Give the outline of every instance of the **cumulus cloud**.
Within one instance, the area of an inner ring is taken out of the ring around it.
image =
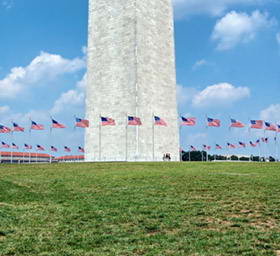
[[[261,4],[270,2],[272,0],[173,0],[174,7],[175,11],[175,17],[180,18],[194,14],[209,14],[213,16],[221,16],[227,9],[237,5],[259,5]]]
[[[13,7],[14,3],[14,1],[12,0],[2,0],[0,3],[5,9],[9,9]]]
[[[66,110],[72,109],[74,107],[84,106],[85,97],[85,93],[86,79],[86,74],[85,74],[82,79],[77,83],[75,88],[61,94],[59,98],[55,101],[53,106],[51,110],[49,111],[53,114],[56,114]]]
[[[228,83],[219,83],[221,84],[217,84],[209,86],[195,95],[192,101],[192,105],[199,108],[204,107],[227,105],[229,105],[237,101],[250,96],[250,91],[248,87],[236,87]]]
[[[260,116],[261,119],[264,120],[276,122],[279,122],[280,124],[280,104],[272,104],[267,108],[261,111]]]
[[[40,55],[33,59],[30,64],[24,67],[14,67],[10,72],[4,79],[0,80],[0,98],[12,98],[17,96],[21,92],[28,88],[36,85],[40,83],[52,80],[56,78],[60,75],[69,73],[73,73],[86,67],[86,63],[84,58],[66,59],[59,55],[42,52],[41,51]]]
[[[208,65],[209,63],[204,59],[200,59],[202,60],[199,60],[193,65],[192,70],[196,70],[201,67],[204,66]]]
[[[268,13],[262,13],[256,9],[250,16],[246,13],[239,13],[235,11],[228,13],[223,17],[217,21],[212,34],[212,39],[218,42],[217,50],[227,50],[232,48],[241,43],[246,43],[254,39],[257,33],[263,29],[267,28],[275,24],[276,24],[276,20],[269,17]]]
[[[279,45],[280,45],[280,32],[276,34],[276,39]]]
[[[8,106],[0,106],[0,114],[4,114],[10,111],[10,107]]]

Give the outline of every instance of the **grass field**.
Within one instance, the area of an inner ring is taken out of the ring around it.
[[[192,163],[118,163],[88,164],[29,165],[0,165],[0,255],[37,256],[54,255],[58,256],[129,255],[191,255],[195,256],[210,255],[280,255],[280,165],[276,163],[272,164],[246,163],[216,163],[210,164]]]

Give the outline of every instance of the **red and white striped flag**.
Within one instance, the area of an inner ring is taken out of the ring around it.
[[[243,123],[235,119],[231,119],[231,126],[229,127],[236,128],[244,128],[245,126]]]
[[[255,129],[262,129],[263,127],[263,121],[261,120],[251,120],[251,122],[250,120],[251,124],[250,128]]]
[[[45,151],[45,148],[39,145],[37,145],[37,150],[40,151]]]
[[[17,124],[18,123],[13,123],[13,131],[16,132],[24,132],[25,129]]]
[[[4,148],[10,148],[10,145],[4,142],[0,143],[2,144],[1,147]]]
[[[1,125],[0,126],[0,133],[10,133],[11,131],[11,129],[5,126]]]
[[[209,128],[210,127],[220,127],[221,125],[221,121],[219,119],[207,118]]]
[[[69,147],[65,146],[64,147],[64,151],[67,152],[71,152],[71,149]]]
[[[155,123],[154,124],[158,126],[167,126],[167,123],[161,118],[157,116],[154,116],[154,119]]]
[[[59,128],[62,129],[67,127],[63,124],[61,123],[60,123],[53,119],[52,120],[52,128]]]
[[[182,122],[181,125],[184,126],[195,126],[196,124],[196,119],[195,117],[191,117],[185,118],[187,117],[181,117]]]
[[[38,124],[34,121],[31,121],[31,128],[29,129],[34,130],[44,130],[44,126],[42,124]]]

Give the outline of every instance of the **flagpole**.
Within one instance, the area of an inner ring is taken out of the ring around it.
[[[152,133],[153,145],[153,161],[155,161],[155,125],[154,116],[155,116],[153,112],[152,122],[153,126],[153,132],[152,130],[153,135]]]
[[[101,152],[102,154],[101,149],[101,145],[102,147],[101,140],[101,136],[102,138],[101,133],[101,113],[99,116],[99,161],[101,161]]]
[[[13,162],[13,150],[11,148],[11,165]]]
[[[127,146],[128,142],[128,114],[126,114],[125,127],[126,135],[125,144],[126,142],[125,149],[125,160],[128,161],[128,144]]]

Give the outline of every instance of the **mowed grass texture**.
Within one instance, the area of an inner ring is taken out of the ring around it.
[[[280,248],[280,165],[276,163],[272,164],[245,163],[97,163],[79,164],[21,165],[0,165],[0,255],[36,256],[51,255],[56,256],[127,255],[191,255],[195,256],[210,255],[278,255]]]

